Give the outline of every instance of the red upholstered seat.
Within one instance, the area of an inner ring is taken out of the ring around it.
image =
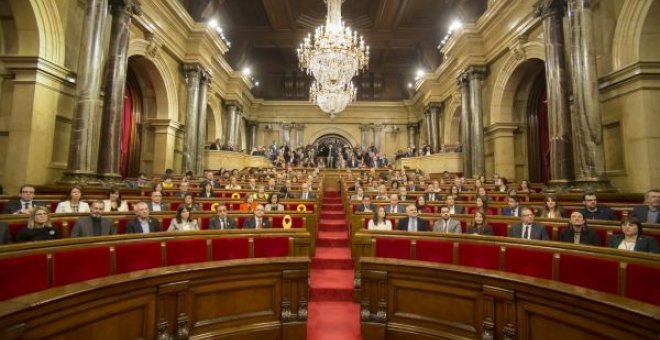
[[[463,220],[460,220],[461,231],[462,233],[466,233],[468,224],[467,225],[467,221]]]
[[[458,264],[460,265],[487,269],[498,270],[499,268],[499,246],[488,244],[461,242],[459,245],[459,253]]]
[[[205,230],[209,229],[209,223],[210,217],[208,216],[204,216],[199,218],[200,224],[200,228],[201,230]]]
[[[0,259],[0,273],[2,273],[2,279],[0,279],[0,301],[31,293],[46,289],[48,288],[48,266],[46,254],[35,254],[16,257]]]
[[[269,257],[284,257],[289,256],[290,252],[289,245],[289,237],[259,237],[254,239],[254,258]]]
[[[211,207],[215,202],[211,201],[206,201],[201,203],[201,207],[203,211],[210,211],[212,210]]]
[[[508,272],[530,276],[550,280],[552,279],[552,271],[553,253],[551,252],[529,248],[507,247],[505,254],[505,261],[504,270]]]
[[[168,266],[172,265],[176,265],[202,262],[206,261],[206,252],[207,248],[205,239],[179,239],[175,240],[171,240],[166,242],[166,263]]]
[[[10,222],[8,226],[12,239],[12,240],[16,240],[17,235],[20,230],[27,227],[27,219],[26,221],[22,221],[11,223]]]
[[[660,268],[637,264],[629,263],[626,269],[626,287],[625,296],[634,299],[657,305],[660,305]]]
[[[416,260],[451,264],[453,261],[453,241],[433,240],[416,240]]]
[[[110,275],[110,253],[108,247],[95,247],[57,252],[53,254],[53,286],[59,286],[92,279],[104,277]]]
[[[173,217],[163,217],[161,223],[162,232],[163,231],[167,231],[170,225],[172,220],[173,220]]]
[[[160,267],[162,264],[161,242],[143,242],[141,243],[133,243],[119,244],[115,246],[116,268],[116,273],[119,274],[128,272]]]
[[[504,222],[489,222],[489,223],[493,229],[494,235],[497,236],[506,237],[508,234],[508,224]]]
[[[375,238],[375,256],[379,257],[401,259],[411,259],[411,239],[386,238]]]
[[[618,290],[618,272],[619,264],[615,261],[570,254],[562,254],[560,258],[559,275],[559,281],[612,294],[616,294]]]
[[[130,220],[130,218],[121,218],[117,219],[117,233],[120,234],[125,234],[126,226]]]
[[[305,227],[304,222],[302,217],[298,216],[291,216],[291,228],[303,228]],[[282,215],[271,216],[271,220],[273,228],[283,228],[283,222],[284,216]]]
[[[170,205],[170,210],[175,211],[179,208],[177,207],[182,203],[180,202],[172,202]]]
[[[249,257],[249,239],[237,237],[238,238],[216,238],[211,241],[212,251],[212,259],[215,261],[221,260],[240,259]]]
[[[239,216],[236,218],[237,222],[237,228],[242,230],[244,222],[247,217],[245,216]]]

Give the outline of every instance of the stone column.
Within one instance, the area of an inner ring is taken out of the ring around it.
[[[235,131],[237,117],[238,107],[236,103],[232,102],[228,102],[226,105],[227,110],[227,114],[226,135],[225,133],[226,139],[226,143],[231,143],[235,148],[236,134],[236,129]]]
[[[429,106],[426,110],[430,113],[430,117],[431,145],[430,143],[433,154],[438,152],[438,142],[437,119],[437,109],[433,106]]]
[[[296,135],[296,142],[297,146],[304,146],[304,138],[303,134],[305,125],[303,124],[296,124],[295,127],[297,132]]]
[[[284,144],[287,145],[291,146],[291,131],[292,125],[288,123],[283,123],[282,126],[283,134]]]
[[[438,148],[437,152],[441,152],[444,140],[444,126],[443,122],[444,112],[444,103],[438,103],[437,106],[438,106],[437,113],[437,138]]]
[[[197,139],[196,143],[197,147],[196,158],[196,173],[200,175],[204,173],[205,167],[204,161],[205,155],[205,148],[207,144],[207,115],[208,93],[208,88],[212,79],[210,73],[204,70],[202,70],[200,74],[200,78],[198,108],[197,135]]]
[[[242,140],[241,131],[241,124],[243,124],[242,113],[243,113],[241,107],[239,106],[235,112],[236,117],[235,118],[235,124],[233,129],[235,132],[235,138],[233,142],[234,147],[234,151],[240,151],[241,149],[240,143],[238,143]]]
[[[256,147],[257,142],[256,141],[257,129],[258,123],[256,122],[249,122],[247,123],[248,127],[248,144],[247,153],[250,154],[252,150]]]
[[[362,148],[366,149],[368,147],[367,142],[368,144],[367,137],[368,139],[367,135],[369,127],[368,125],[364,124],[360,124],[359,128],[361,133],[361,140],[360,138]]]
[[[464,72],[459,76],[457,80],[461,90],[461,97],[462,101],[461,106],[461,147],[463,159],[463,175],[466,177],[472,177],[472,162],[471,155],[472,157],[471,146],[471,126],[470,122],[471,118],[470,91],[470,87],[468,73]]]
[[[83,25],[77,75],[76,98],[77,102],[70,142],[67,168],[64,181],[95,181],[96,175],[96,167],[98,159],[98,138],[100,126],[101,99],[100,94],[102,62],[103,58],[102,35],[108,8],[108,0],[88,0]]]
[[[572,84],[575,110],[572,116],[573,139],[576,180],[576,186],[585,190],[611,190],[606,178],[601,119],[599,104],[599,92],[593,36],[593,26],[591,0],[568,0],[568,8],[569,26],[571,34],[571,44]]]
[[[128,49],[130,38],[130,27],[132,15],[141,15],[139,4],[134,0],[111,0],[112,25],[110,36],[108,67],[104,83],[104,89],[105,93],[101,128],[98,169],[98,175],[111,181],[120,180],[121,137],[128,58]]]
[[[550,180],[549,187],[554,190],[566,188],[573,175],[573,161],[571,145],[571,135],[570,112],[568,97],[568,76],[564,54],[565,50],[563,24],[562,20],[565,0],[542,0],[536,6],[535,14],[541,18],[543,23],[543,35],[545,39],[545,47],[546,55],[545,68],[548,110],[550,158]]]
[[[418,148],[421,146],[416,144],[417,135],[416,132],[418,124],[411,123],[407,125],[408,137],[408,146],[415,144]]]
[[[432,143],[431,123],[431,115],[430,111],[426,110],[424,114],[424,119],[426,135],[426,144],[430,146]]]
[[[374,145],[378,153],[379,152],[381,151],[381,137],[383,130],[383,126],[384,125],[380,124],[379,125],[375,125],[373,128],[374,134]]]
[[[486,72],[485,67],[477,66],[471,66],[468,71],[469,72],[470,94],[470,106],[472,121],[471,148],[472,154],[471,153],[472,176],[476,176],[485,175],[484,142],[482,101],[481,84]]]
[[[185,133],[183,152],[183,164],[182,168],[183,172],[192,171],[196,171],[197,153],[197,144],[198,140],[196,135],[198,131],[199,103],[200,82],[202,70],[200,64],[187,64],[183,66],[184,77],[187,84],[187,103],[186,110]]]

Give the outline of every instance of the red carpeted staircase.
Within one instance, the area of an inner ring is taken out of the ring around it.
[[[339,192],[325,192],[321,207],[316,253],[312,260],[311,268],[310,301],[308,308],[308,316],[307,331],[308,339],[314,340],[325,339],[340,340],[360,339],[360,327],[359,304],[353,302],[354,269],[351,254],[347,223],[341,198]]]

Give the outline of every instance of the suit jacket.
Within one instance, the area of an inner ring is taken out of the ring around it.
[[[405,213],[405,208],[403,205],[399,204],[396,207],[396,212],[394,213]],[[385,209],[386,213],[391,213],[391,210],[392,206],[393,205],[389,204],[385,206]]]
[[[634,207],[634,208],[630,215],[634,217],[642,223],[660,223],[660,212],[656,217],[655,221],[647,221],[648,216],[649,208],[646,204],[641,206]]]
[[[365,206],[364,204],[361,204],[357,206],[356,211],[359,212],[364,212],[366,207]],[[375,212],[377,208],[374,204],[369,204],[368,208],[373,212]]]
[[[0,245],[5,244],[10,244],[13,242],[12,239],[8,224],[4,223],[5,222],[0,222]]]
[[[502,209],[502,214],[500,215],[507,216],[520,216],[521,207],[516,208],[518,215],[514,215],[514,209],[513,209],[509,207],[506,207]]]
[[[583,228],[580,237],[580,244],[587,245],[597,246],[601,246],[601,242],[600,238],[598,234],[595,230],[588,228]],[[574,238],[575,234],[572,227],[569,226],[561,231],[559,238],[560,242],[574,243]]]
[[[531,223],[531,239],[538,240],[549,240],[549,238],[545,227],[537,223]],[[508,233],[508,237],[522,238],[522,234],[523,228],[522,223],[517,223],[512,225]]]
[[[433,231],[436,232],[452,233],[461,234],[462,232],[460,221],[450,218],[447,222],[447,228],[443,230],[443,224],[444,220],[441,218],[434,223],[433,227]]]
[[[236,219],[229,217],[226,218],[226,223],[222,229],[221,226],[221,222],[219,217],[217,216],[213,216],[209,221],[209,229],[216,230],[232,229],[236,229],[237,227],[237,223]]]
[[[489,225],[485,225],[480,230],[475,227],[469,225],[466,231],[466,234],[475,234],[493,236],[494,234],[493,228]]]
[[[417,220],[417,231],[430,231],[429,222],[425,220],[418,217]],[[400,219],[398,223],[397,224],[397,230],[399,230],[408,231],[409,217],[405,217],[407,218]]]
[[[441,193],[437,192],[432,193],[434,194],[435,196],[433,201],[431,198],[431,193],[429,192],[428,192],[424,194],[424,197],[427,202],[435,202],[442,201],[443,198]]]
[[[161,211],[168,211],[169,209],[169,205],[165,203],[160,203]],[[149,202],[147,203],[148,209],[149,211],[153,211],[154,202]]]
[[[125,230],[125,234],[136,233],[144,233],[140,222],[137,217],[127,223]],[[149,225],[149,232],[161,232],[162,228],[160,222],[156,219],[148,217]]]
[[[455,205],[454,206],[454,214],[464,214],[465,212],[465,208],[463,206]]]
[[[252,217],[245,219],[245,220],[242,227],[244,229],[256,229],[256,219],[253,215]],[[262,217],[262,229],[270,228],[272,227],[271,223],[269,219],[265,217]]]
[[[307,199],[316,199],[316,195],[313,193],[312,192],[308,192],[308,196]],[[303,195],[302,191],[297,197],[298,199],[302,199]]]
[[[639,235],[635,244],[634,251],[638,251],[654,253],[660,253],[660,249],[654,237]],[[626,235],[620,234],[611,236],[608,240],[608,247],[613,248],[618,248],[620,244],[624,239]]]
[[[13,200],[9,202],[8,202],[4,205],[2,213],[5,214],[13,214],[18,212],[22,210],[23,208],[22,204],[21,204],[20,200]],[[42,206],[49,207],[49,205],[44,202],[32,201],[31,208],[33,208],[37,206]]]
[[[81,237],[94,236],[92,220],[90,216],[85,216],[79,218],[75,223],[73,228],[71,232],[71,237]],[[112,220],[105,218],[101,218],[101,236],[114,235],[117,233],[116,228]]]
[[[618,220],[613,210],[608,207],[598,205],[596,212],[589,211],[585,208],[579,211],[583,214],[585,219],[608,220]],[[646,220],[646,218],[643,219]]]

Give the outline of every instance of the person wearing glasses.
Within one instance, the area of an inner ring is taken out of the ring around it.
[[[254,210],[254,214],[252,217],[246,218],[243,224],[243,229],[266,229],[272,227],[270,221],[264,215],[265,210],[264,205],[258,204]]]
[[[228,210],[226,204],[221,204],[216,207],[217,214],[210,219],[209,224],[209,229],[213,230],[237,229],[237,223],[236,219],[228,216]]]
[[[521,210],[520,218],[521,222],[512,225],[508,233],[508,237],[519,238],[531,240],[549,240],[549,238],[545,227],[542,225],[534,222],[534,214],[531,209],[524,207]]]
[[[38,202],[33,200],[35,193],[35,189],[32,185],[22,185],[19,191],[19,200],[14,200],[9,202],[4,205],[2,214],[30,214],[33,208],[37,206],[46,206],[46,204],[42,202]]]
[[[61,237],[61,233],[51,225],[48,208],[41,206],[35,206],[31,212],[30,215],[27,227],[20,230],[19,231],[16,237],[16,242],[25,242],[57,239]]]

